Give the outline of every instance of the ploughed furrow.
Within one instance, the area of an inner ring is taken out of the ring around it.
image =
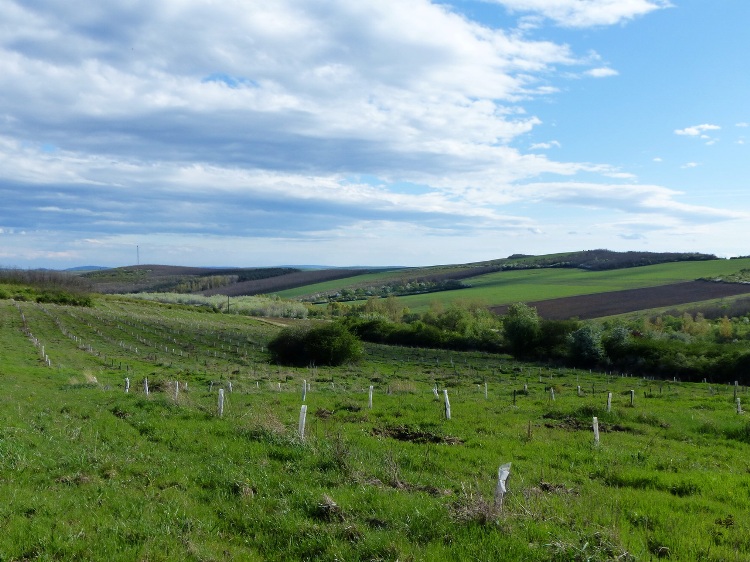
[[[616,291],[531,302],[526,303],[536,308],[538,313],[542,318],[556,320],[572,318],[589,319],[670,306],[674,306],[726,297],[750,294],[750,284],[721,283],[706,281],[692,281],[653,287]],[[503,305],[490,308],[496,314],[506,314],[509,305]]]

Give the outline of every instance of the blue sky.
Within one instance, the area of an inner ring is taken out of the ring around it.
[[[749,1],[741,0],[278,0],[271,2],[188,0],[82,0],[72,9],[52,0],[0,1],[0,266],[63,268],[87,264],[113,266],[134,264],[138,246],[142,264],[265,266],[287,264],[366,265],[422,265],[479,261],[520,253],[538,254],[588,249],[709,252],[724,257],[750,254],[750,157]]]

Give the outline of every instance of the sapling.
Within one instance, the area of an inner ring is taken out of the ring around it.
[[[221,417],[223,416],[224,404],[224,390],[222,387],[220,390],[219,388],[218,399],[218,416]]]
[[[634,406],[634,398],[635,392],[634,390],[630,390],[630,405],[633,406]]]
[[[507,491],[507,481],[510,474],[511,463],[507,463],[500,466],[498,470],[498,480],[495,492],[494,502],[496,509],[501,510],[503,506],[503,502],[504,496]]]
[[[606,410],[608,413],[611,412],[612,394],[611,392],[608,393],[607,402],[607,408]]]
[[[303,380],[302,395],[302,402],[305,402],[306,398],[307,390],[307,381],[305,380]]]
[[[125,382],[125,393],[129,393],[130,383],[130,379],[126,377]]]
[[[449,401],[447,388],[443,390],[444,395],[445,409],[445,415],[447,420],[450,420],[451,418],[450,402]]]
[[[373,405],[373,387],[371,384],[369,387],[369,388],[368,408],[371,409],[372,409]]]
[[[599,446],[599,430],[598,419],[597,417],[593,417],[593,424],[594,442],[595,446]]]
[[[305,439],[305,427],[306,421],[307,405],[302,404],[299,419],[298,431],[300,439],[303,440]]]
[[[738,414],[742,414],[743,412],[741,405],[741,400],[738,396],[736,399],[736,406],[737,412]]]
[[[144,378],[144,393],[149,396],[148,380],[147,378]]]

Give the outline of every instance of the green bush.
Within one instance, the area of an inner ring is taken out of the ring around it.
[[[283,329],[269,344],[268,348],[273,360],[281,364],[302,366],[309,365],[340,365],[348,362],[357,361],[363,355],[363,348],[359,339],[348,331],[342,324],[333,323],[313,328],[308,325]]]

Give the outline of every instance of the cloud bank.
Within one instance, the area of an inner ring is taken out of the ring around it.
[[[399,254],[372,254],[374,262],[443,261],[431,251],[436,239],[452,236],[462,244],[544,231],[540,219],[517,207],[522,202],[609,209],[616,213],[661,214],[674,223],[736,218],[736,213],[678,203],[679,193],[654,185],[631,186],[634,176],[608,164],[558,161],[518,148],[542,120],[527,111],[528,101],[555,95],[555,78],[571,69],[591,77],[616,77],[616,70],[589,64],[596,57],[578,55],[566,44],[534,39],[516,29],[492,28],[466,18],[456,8],[423,0],[332,1],[286,0],[249,4],[238,0],[80,1],[74,9],[50,0],[0,0],[4,20],[0,43],[0,196],[5,203],[0,211],[0,260],[10,265],[45,260],[131,262],[123,248],[146,241],[161,250],[154,261],[270,264],[304,259],[341,265],[371,261],[349,239],[391,241],[403,237],[413,245]],[[668,6],[657,0],[496,0],[510,11],[540,15],[566,27],[613,25]],[[674,133],[693,136],[719,127],[700,124]],[[560,147],[559,141],[532,144],[531,150]],[[581,180],[581,176],[606,178],[600,183]],[[317,254],[310,256],[311,243],[319,243]],[[611,177],[630,183],[612,186]]]

